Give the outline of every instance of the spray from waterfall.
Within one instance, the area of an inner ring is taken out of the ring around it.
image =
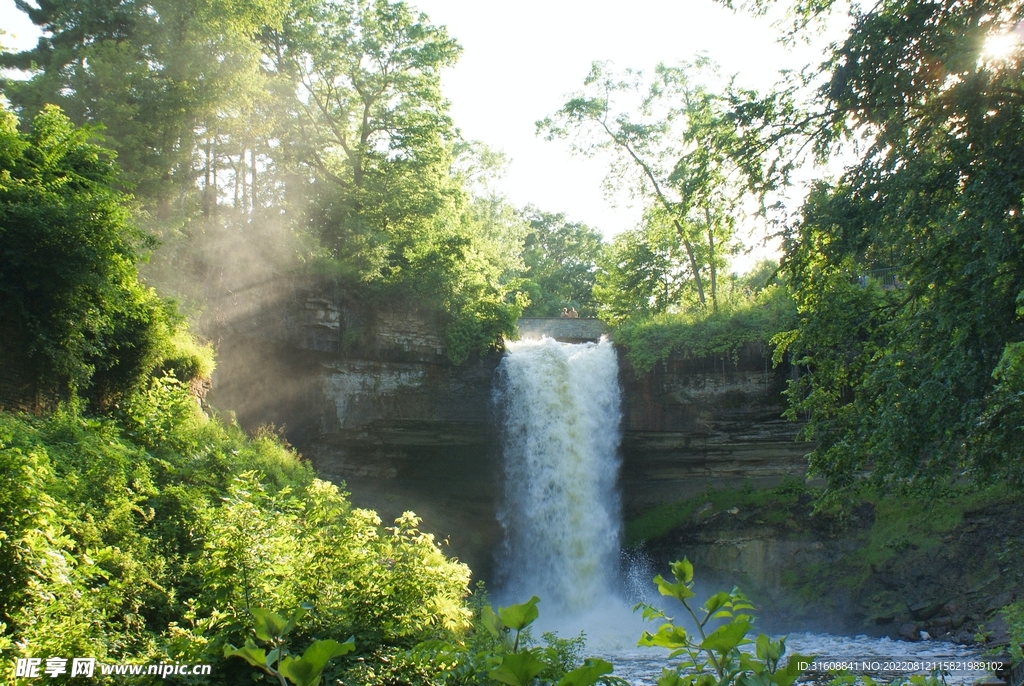
[[[584,614],[614,596],[619,564],[620,502],[616,488],[621,411],[616,354],[610,342],[567,344],[545,338],[508,343],[508,351],[500,366],[495,399],[503,419],[504,493],[499,519],[504,530],[504,542],[498,556],[499,596],[518,603],[536,594],[544,600],[544,613]]]

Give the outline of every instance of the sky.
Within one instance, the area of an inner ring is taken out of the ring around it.
[[[443,74],[443,91],[450,102],[452,118],[466,140],[477,140],[504,152],[511,161],[506,175],[496,186],[515,206],[533,205],[544,211],[565,213],[570,220],[588,223],[608,238],[637,224],[642,208],[624,192],[609,200],[601,184],[607,170],[608,159],[573,157],[566,142],[549,142],[536,135],[535,122],[557,111],[568,95],[580,88],[593,60],[609,60],[617,67],[650,70],[660,62],[674,64],[703,52],[721,65],[723,75],[736,74],[739,85],[765,90],[778,81],[781,69],[797,69],[822,60],[823,48],[840,34],[841,22],[811,44],[800,44],[791,49],[781,45],[771,19],[735,13],[710,0],[632,0],[629,4],[604,0],[411,0],[410,4],[428,15],[432,23],[445,25],[465,49],[458,64]],[[34,45],[37,32],[10,0],[0,0],[0,26],[7,32],[4,43],[19,48]],[[772,251],[761,247],[746,262]]]

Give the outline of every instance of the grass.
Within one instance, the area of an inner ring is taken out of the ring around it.
[[[742,510],[757,509],[768,509],[764,516],[765,521],[772,524],[783,524],[790,518],[792,508],[798,504],[800,494],[813,493],[812,489],[799,481],[787,480],[775,488],[763,490],[755,490],[749,487],[736,490],[718,490],[710,489],[701,495],[672,503],[666,503],[655,507],[624,524],[624,543],[628,547],[664,536],[677,527],[691,521],[702,507],[700,515],[723,511],[736,507]]]

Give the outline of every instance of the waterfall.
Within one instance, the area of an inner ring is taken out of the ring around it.
[[[499,367],[495,398],[503,422],[504,490],[499,516],[505,537],[498,557],[499,595],[519,603],[533,595],[541,596],[545,614],[555,611],[572,614],[588,612],[613,594],[618,572],[620,528],[620,503],[616,487],[621,417],[616,355],[612,344],[603,338],[600,343],[568,344],[547,338],[507,343],[508,350]]]

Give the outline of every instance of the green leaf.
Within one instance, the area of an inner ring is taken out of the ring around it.
[[[645,631],[638,642],[637,646],[653,647],[653,646],[673,649],[683,647],[689,645],[689,639],[686,630],[672,624],[663,624],[655,634]]]
[[[251,608],[250,613],[254,621],[254,628],[256,635],[260,640],[270,642],[285,636],[290,629],[288,620],[277,614],[264,608]]]
[[[489,672],[489,676],[496,681],[514,686],[527,686],[532,679],[545,669],[546,664],[530,651],[515,653],[509,653],[502,656],[501,663]]]
[[[794,654],[789,659],[784,669],[777,670],[773,673],[771,681],[779,686],[791,686],[800,676],[805,671],[799,667],[801,663],[806,664],[812,661],[811,657],[806,656],[799,654]]]
[[[503,608],[499,607],[498,614],[504,626],[517,631],[521,630],[533,622],[539,615],[539,611],[536,606],[540,600],[537,596],[533,596],[530,600],[524,603]]]
[[[742,671],[749,672],[749,676],[760,677],[763,673],[767,671],[767,667],[765,663],[755,657],[745,653],[741,653],[740,658],[740,667]],[[753,683],[763,683],[758,679],[751,682]]]
[[[660,593],[665,596],[674,597],[682,601],[694,596],[695,594],[686,583],[682,582],[672,583],[665,580],[661,575],[657,575],[654,579]]]
[[[230,644],[225,645],[224,652],[225,659],[232,657],[239,657],[247,661],[252,665],[261,668],[267,667],[267,656],[265,650],[258,648],[251,639],[247,639],[244,647],[239,649]]]
[[[686,682],[682,676],[675,670],[663,668],[661,676],[657,679],[657,686],[686,686]]]
[[[614,668],[612,664],[604,660],[596,658],[587,658],[582,666],[569,672],[557,682],[557,686],[591,686],[596,683],[601,676],[612,673]]]
[[[286,657],[281,663],[278,671],[297,686],[318,686],[324,667],[332,658],[347,654],[355,649],[354,636],[342,643],[330,639],[313,641],[300,658]]]
[[[300,607],[295,610],[282,631],[281,636],[285,636],[292,631],[300,619],[305,616],[311,608],[308,603],[303,603]]]
[[[738,619],[717,628],[703,640],[699,647],[704,650],[712,650],[724,654],[738,647],[743,641],[750,628],[750,622],[744,619]]]
[[[677,580],[689,584],[693,579],[693,566],[685,556],[682,561],[678,561],[671,563],[670,568],[674,576]]]
[[[724,591],[715,594],[707,599],[705,603],[705,611],[709,614],[713,613],[720,608],[728,604],[730,600],[730,594]]]
[[[503,629],[505,628],[500,619],[494,612],[492,608],[488,606],[484,606],[481,611],[481,619],[484,626],[494,637],[499,637]]]
[[[768,658],[769,637],[764,634],[759,634],[755,642],[756,655],[759,660],[767,660]]]
[[[645,603],[637,603],[633,608],[634,613],[639,609],[643,609],[642,616],[644,620],[665,619],[671,623],[672,618],[668,617],[659,609]]]

